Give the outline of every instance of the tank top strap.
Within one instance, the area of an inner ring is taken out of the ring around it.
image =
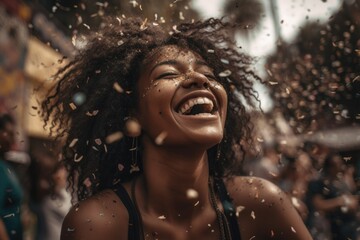
[[[141,233],[140,228],[141,230],[141,225],[139,213],[128,193],[124,187],[120,184],[118,188],[114,191],[120,199],[126,208],[128,212],[129,217],[128,234],[128,239],[131,240],[141,240],[139,232],[140,233]]]
[[[235,240],[241,240],[241,237],[238,223],[236,215],[234,206],[224,183],[222,179],[220,178],[214,178],[215,188],[215,192],[216,190],[218,194],[224,210],[224,213],[228,222],[231,235],[231,239]]]

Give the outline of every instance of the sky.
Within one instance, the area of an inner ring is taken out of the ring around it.
[[[265,76],[266,72],[263,65],[267,55],[271,54],[275,51],[276,41],[274,29],[274,24],[271,17],[270,5],[270,1],[275,1],[278,10],[278,14],[281,28],[281,35],[284,40],[290,43],[294,38],[302,25],[307,22],[312,22],[316,21],[323,22],[327,21],[334,13],[338,9],[342,2],[341,0],[260,0],[264,5],[265,16],[256,28],[256,30],[250,33],[251,42],[240,36],[237,37],[238,43],[246,53],[259,59],[257,65],[255,66],[257,71],[260,76]],[[203,18],[216,17],[222,17],[223,15],[222,8],[225,2],[230,0],[193,0],[190,6],[199,11]],[[272,103],[268,97],[267,90],[263,87],[257,84],[257,89],[259,92],[262,103],[262,109],[266,112],[272,108]]]

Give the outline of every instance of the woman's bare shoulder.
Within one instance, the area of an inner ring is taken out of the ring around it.
[[[128,213],[122,202],[112,190],[105,190],[89,198],[74,205],[66,216],[62,225],[61,240],[78,240],[85,239],[83,240],[102,239],[117,239],[115,240],[127,239],[128,223]]]
[[[269,239],[273,238],[278,239],[301,239],[303,240],[312,239],[302,220],[291,203],[289,198],[279,187],[267,180],[256,177],[250,177],[236,176],[238,177],[226,178],[225,183],[229,194],[232,199],[236,209],[239,223],[242,233],[250,238],[256,235],[256,239]]]
[[[239,203],[244,203],[248,202],[254,204],[259,204],[263,205],[264,201],[273,202],[277,202],[277,200],[281,200],[285,195],[276,185],[265,179],[260,178],[256,177],[246,176],[235,176],[237,177],[226,178],[225,182],[227,189],[232,197],[234,201],[239,201]],[[261,200],[259,202],[253,200]]]

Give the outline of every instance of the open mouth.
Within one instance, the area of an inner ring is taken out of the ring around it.
[[[194,115],[209,114],[214,115],[218,110],[218,109],[215,102],[209,98],[207,97],[194,97],[196,98],[191,98],[180,104],[178,108],[177,107],[177,112],[183,115]]]

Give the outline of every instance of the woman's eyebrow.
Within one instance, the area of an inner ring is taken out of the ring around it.
[[[162,65],[173,65],[175,66],[179,64],[179,62],[175,60],[165,60],[167,61],[163,61],[158,63],[154,65],[150,71],[149,75],[150,74],[151,74],[155,68],[156,68]]]
[[[195,64],[198,65],[202,66],[203,65],[207,67],[209,67],[208,63],[202,60],[196,60]]]
[[[175,60],[171,59],[173,60],[168,60],[160,62],[154,65],[150,71],[149,75],[158,67],[162,65],[171,65],[176,66],[180,64],[177,60]],[[196,60],[195,63],[195,65],[200,66],[205,66],[210,68],[208,64],[208,63],[204,62],[206,61],[200,60]]]

